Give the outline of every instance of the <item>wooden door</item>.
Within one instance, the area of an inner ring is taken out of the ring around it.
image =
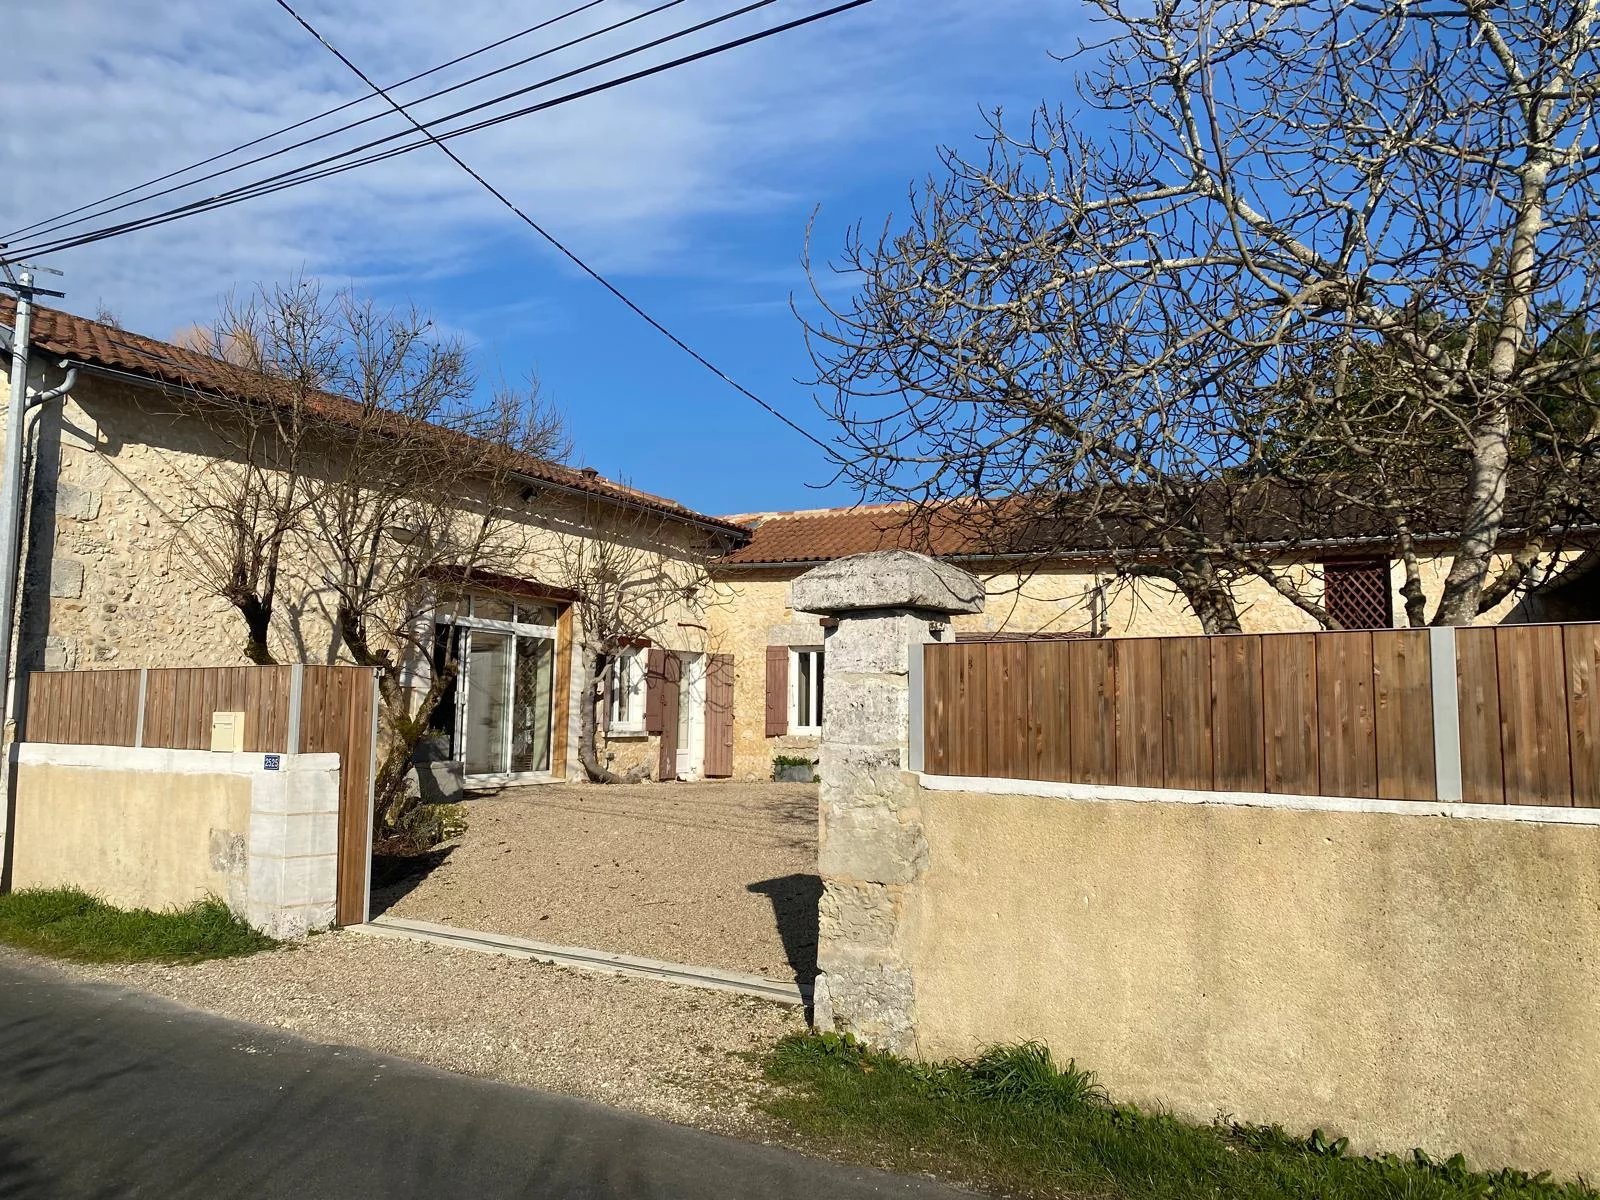
[[[657,776],[659,780],[671,780],[677,777],[678,728],[681,697],[682,659],[676,652],[663,651],[659,660],[660,666],[658,690],[661,725]]]
[[[705,738],[704,773],[707,778],[729,778],[733,773],[733,752],[734,660],[731,654],[708,655],[706,674]]]

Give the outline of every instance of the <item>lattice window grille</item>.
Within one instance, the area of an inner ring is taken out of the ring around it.
[[[1325,597],[1324,606],[1332,618],[1344,629],[1376,629],[1393,627],[1393,615],[1389,564],[1387,560],[1363,561],[1324,564]]]

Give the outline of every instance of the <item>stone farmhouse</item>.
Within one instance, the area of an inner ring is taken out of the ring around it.
[[[583,778],[577,755],[579,720],[577,594],[549,569],[561,545],[633,537],[648,527],[664,572],[683,580],[680,594],[609,668],[601,706],[602,756],[615,770],[638,768],[657,778],[766,778],[776,756],[815,757],[826,700],[823,687],[824,622],[793,607],[791,582],[817,563],[890,547],[922,548],[959,563],[983,578],[990,597],[983,614],[954,618],[954,637],[1098,637],[1200,632],[1182,597],[1162,585],[1118,586],[1105,547],[1066,543],[1008,559],[952,536],[933,546],[917,542],[896,505],[715,517],[582,470],[531,459],[520,464],[528,539],[525,562],[463,590],[441,585],[433,644],[455,647],[464,666],[434,721],[465,765],[468,786]],[[171,399],[174,388],[195,390],[231,367],[188,350],[62,312],[38,308],[33,321],[33,386],[44,389],[60,381],[59,362],[71,362],[80,372],[70,395],[38,416],[31,465],[18,671],[243,663],[241,619],[228,603],[198,585],[193,564],[205,551],[185,513],[188,489],[225,451],[215,434]],[[1400,579],[1380,539],[1329,538],[1317,567],[1329,609],[1351,627],[1394,624]],[[334,662],[339,644],[314,562],[307,561],[276,614],[269,640],[277,661]],[[1246,631],[1310,629],[1310,618],[1263,585],[1242,597]],[[1564,597],[1563,618],[1597,615],[1592,574],[1581,595]],[[1507,601],[1484,621],[1536,619],[1541,611],[1524,601]],[[1437,592],[1443,560],[1429,562],[1427,584]],[[431,667],[422,661],[412,674],[420,687]]]

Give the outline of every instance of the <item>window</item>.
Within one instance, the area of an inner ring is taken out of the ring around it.
[[[1372,560],[1323,563],[1324,579],[1324,608],[1332,619],[1343,629],[1375,629],[1393,627],[1393,615],[1389,560],[1384,559]]]
[[[645,686],[645,661],[640,651],[629,648],[609,660],[606,692],[607,698],[607,728],[614,733],[640,733],[644,732]]]
[[[821,731],[823,704],[823,677],[824,651],[820,648],[795,648],[790,651],[790,676],[789,733],[819,735]]]

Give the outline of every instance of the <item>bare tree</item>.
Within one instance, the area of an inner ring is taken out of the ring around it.
[[[1332,524],[1378,531],[1401,557],[1409,619],[1462,624],[1512,594],[1557,553],[1592,489],[1600,416],[1594,391],[1600,250],[1592,183],[1599,162],[1600,16],[1578,2],[1274,0],[1091,0],[1107,30],[1078,89],[1088,114],[1045,107],[1019,135],[994,118],[982,156],[943,153],[944,173],[916,193],[906,229],[848,238],[841,270],[860,278],[856,294],[809,329],[819,382],[841,427],[849,473],[869,491],[964,514],[1005,540],[1092,527],[1131,575],[1158,573],[1182,589],[1209,630],[1237,628],[1234,584],[1255,576],[1319,621],[1332,623],[1305,571],[1284,563]],[[1446,532],[1450,566],[1435,611],[1425,612],[1421,543]]]
[[[609,717],[615,666],[628,653],[638,654],[684,611],[703,611],[710,581],[705,567],[717,548],[685,539],[684,531],[662,515],[645,508],[631,509],[612,502],[585,504],[576,527],[559,540],[554,567],[563,585],[576,593],[574,638],[579,650],[579,759],[590,782],[609,783],[637,782],[649,772],[645,766],[623,775],[611,770],[600,756],[611,733]]]
[[[296,609],[321,604],[335,630],[338,658],[378,669],[382,739],[374,788],[379,833],[404,830],[415,803],[405,787],[412,754],[454,679],[457,663],[442,663],[419,696],[407,689],[407,668],[433,654],[431,614],[441,589],[470,587],[479,576],[511,573],[525,566],[537,531],[527,512],[531,471],[568,453],[564,422],[536,391],[499,388],[482,400],[464,348],[415,311],[391,311],[343,290],[325,297],[314,284],[264,290],[248,305],[229,305],[211,333],[211,354],[239,372],[220,395],[214,386],[191,403],[231,451],[191,486],[191,519],[216,532],[196,565],[203,578],[244,616],[252,661],[272,661],[268,634],[285,582],[284,562],[292,555]]]
[[[184,414],[198,417],[226,449],[189,481],[182,517],[190,532],[190,570],[210,593],[231,603],[245,622],[244,655],[258,665],[275,662],[270,633],[285,550],[302,530],[309,490],[304,486],[308,454],[326,431],[322,403],[338,372],[341,335],[333,309],[314,284],[301,279],[279,287],[261,288],[244,300],[229,296],[213,325],[186,330],[179,344],[211,358],[205,388],[171,392]],[[213,386],[218,364],[228,364],[226,388]]]

